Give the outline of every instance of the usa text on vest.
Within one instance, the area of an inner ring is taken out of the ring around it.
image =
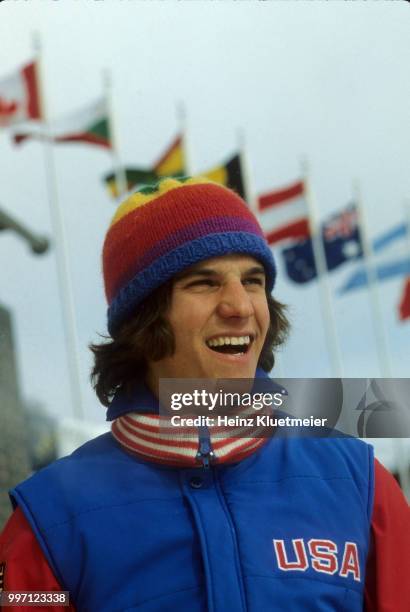
[[[306,544],[303,538],[291,540],[293,552],[290,552],[290,548],[289,542],[282,539],[273,539],[274,550],[278,568],[283,571],[307,571],[310,566],[315,571],[332,575],[337,573],[341,577],[347,578],[351,576],[357,581],[361,581],[358,550],[357,543],[346,541],[343,548],[343,554],[338,550],[338,546],[334,541],[327,539],[310,539]]]

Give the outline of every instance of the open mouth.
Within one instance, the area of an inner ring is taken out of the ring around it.
[[[248,351],[253,341],[253,336],[246,335],[244,336],[222,336],[215,338],[206,341],[207,346],[212,350],[221,354],[246,354]]]

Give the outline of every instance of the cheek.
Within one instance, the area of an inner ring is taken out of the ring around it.
[[[258,322],[262,333],[265,339],[265,337],[269,327],[270,321],[270,317],[269,310],[266,298],[259,303],[257,308],[258,318]]]
[[[186,353],[192,351],[198,338],[199,322],[194,309],[189,309],[178,315],[169,319],[174,333],[176,352],[178,353],[182,352]]]
[[[170,312],[168,318],[174,333],[177,351],[179,347],[196,346],[201,340],[203,331],[209,319],[211,312],[211,307],[199,296],[182,296],[176,295]]]

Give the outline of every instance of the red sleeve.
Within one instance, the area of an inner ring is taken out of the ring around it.
[[[410,608],[410,508],[399,486],[393,476],[375,459],[375,495],[371,526],[371,543],[366,572],[365,595],[365,607],[368,612],[409,612]]]
[[[0,536],[0,565],[3,569],[3,591],[61,591],[62,589],[50,568],[46,559],[30,527],[21,510],[17,508],[13,513]],[[36,606],[36,609],[49,612],[75,612],[75,608],[71,606],[48,606]],[[32,612],[34,607],[22,606],[12,608],[21,612]]]

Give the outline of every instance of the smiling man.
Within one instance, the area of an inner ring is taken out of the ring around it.
[[[191,378],[253,378],[268,330],[270,318],[265,286],[265,270],[254,258],[244,255],[226,255],[207,260],[196,265],[176,277],[173,284],[172,296],[167,318],[174,334],[175,348],[173,354],[150,364],[147,379],[148,384],[154,390],[161,378]]]
[[[160,425],[158,394],[161,379],[265,379],[274,364],[274,350],[285,340],[288,330],[284,307],[271,296],[276,276],[274,260],[258,223],[243,201],[232,191],[203,179],[167,179],[130,197],[120,206],[106,235],[103,254],[104,281],[108,303],[108,341],[91,347],[95,358],[93,381],[98,398],[108,408],[107,419],[112,422],[111,432],[94,440],[20,484],[10,493],[16,508],[0,539],[0,569],[5,591],[70,591],[71,610],[94,612],[138,611],[143,612],[236,612],[328,610],[353,612],[363,610],[410,610],[410,594],[406,573],[409,568],[410,532],[408,507],[393,477],[373,459],[371,447],[358,440],[337,437],[322,439],[289,437],[258,438],[241,425],[217,437],[204,426],[181,432]]]

